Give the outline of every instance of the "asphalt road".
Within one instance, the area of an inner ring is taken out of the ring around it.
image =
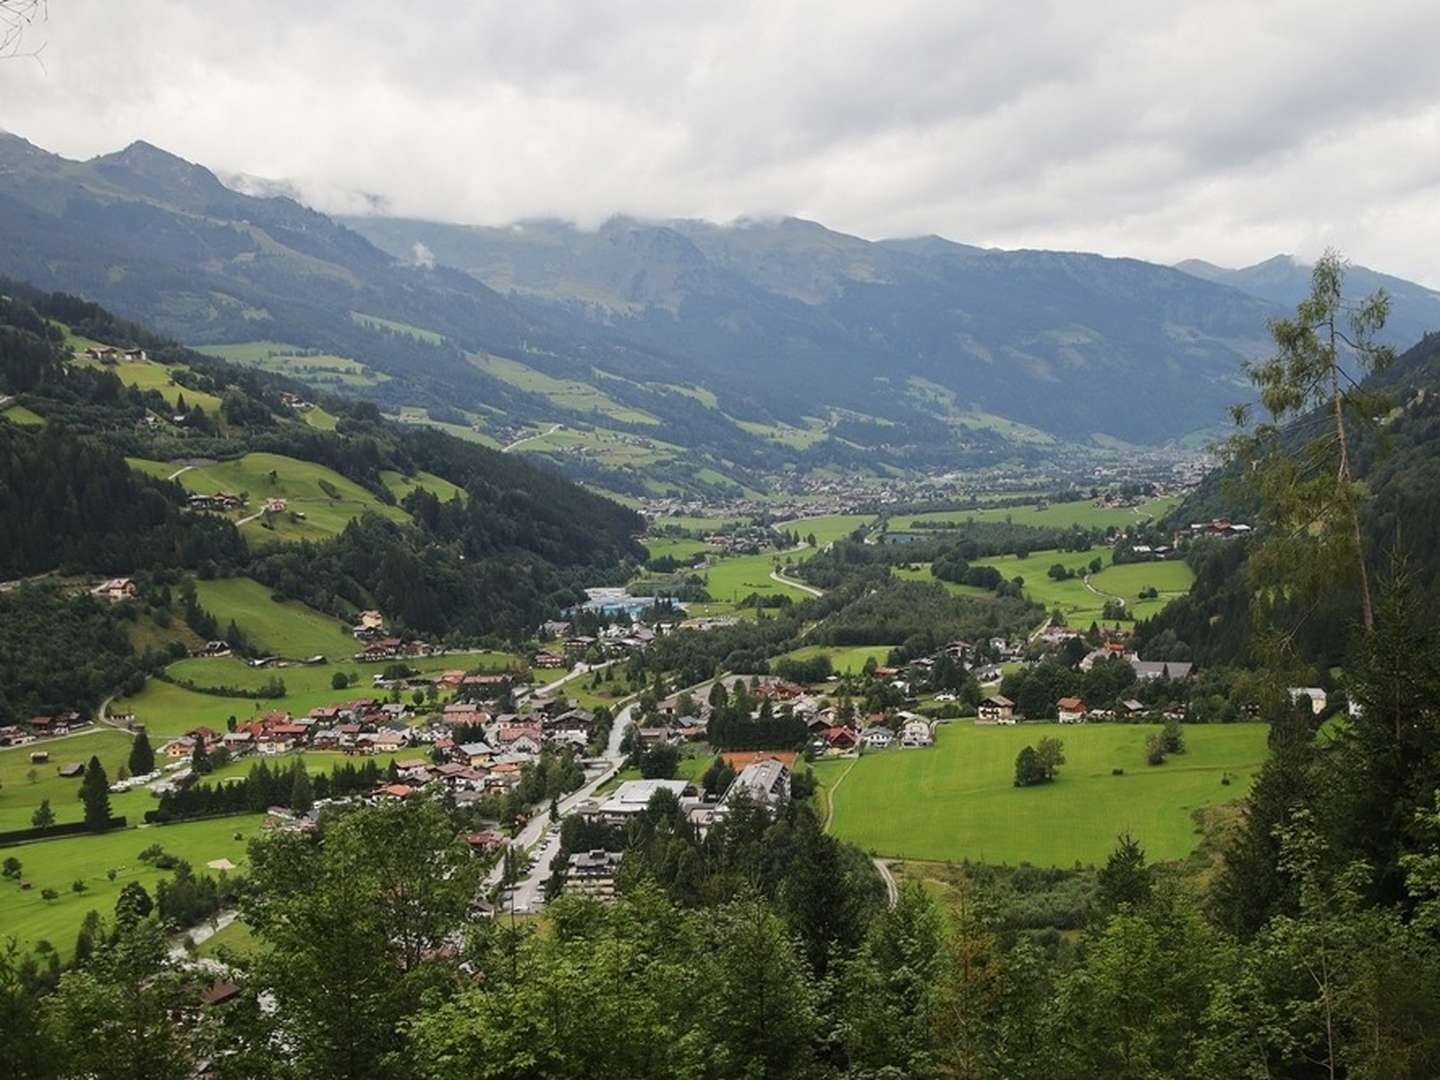
[[[559,849],[558,829],[550,831],[552,824],[547,811],[541,809],[533,819],[523,827],[510,844],[521,852],[535,847],[536,864],[514,888],[513,901],[506,899],[500,910],[528,913],[540,910],[543,905],[543,883],[550,874],[553,860]],[[603,758],[607,764],[580,788],[559,801],[559,811],[562,817],[572,813],[577,806],[593,797],[596,790],[615,775],[623,765],[625,756],[620,748],[627,728],[631,725],[634,706],[630,704],[617,714]],[[487,888],[499,884],[503,870],[503,859],[491,871],[486,880]]]

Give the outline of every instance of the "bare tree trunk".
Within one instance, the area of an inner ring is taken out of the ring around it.
[[[1361,527],[1358,509],[1348,492],[1353,480],[1349,456],[1348,437],[1344,418],[1343,397],[1339,383],[1338,357],[1336,353],[1333,317],[1330,323],[1330,378],[1332,390],[1332,401],[1340,458],[1337,480],[1342,489],[1346,489],[1360,580],[1363,619],[1366,635],[1374,633],[1374,614]]]

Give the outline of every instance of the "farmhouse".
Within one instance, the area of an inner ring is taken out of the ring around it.
[[[934,741],[930,724],[920,719],[914,719],[906,722],[900,736],[900,745],[905,748],[915,748],[932,746]]]
[[[1057,718],[1060,723],[1082,723],[1086,720],[1087,706],[1083,699],[1078,697],[1063,697],[1056,702]]]
[[[136,597],[137,590],[133,580],[127,577],[120,577],[105,581],[91,589],[91,594],[97,598],[109,602],[117,602]]]
[[[984,724],[1005,724],[1010,725],[1016,723],[1014,702],[1002,695],[996,694],[986,698],[979,704],[977,712],[977,723]]]

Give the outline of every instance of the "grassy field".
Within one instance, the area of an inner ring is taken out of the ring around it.
[[[659,528],[673,526],[686,531],[700,533],[707,533],[733,526],[742,526],[748,523],[745,519],[734,517],[730,518],[719,516],[668,516],[654,519],[653,525]]]
[[[871,524],[876,520],[875,515],[857,514],[802,518],[776,524],[776,529],[798,532],[802,539],[813,533],[818,546],[822,547],[829,543],[847,536],[857,528]]]
[[[716,601],[733,603],[744,599],[752,593],[767,595],[786,595],[797,601],[807,599],[809,595],[800,590],[773,580],[768,576],[774,568],[775,553],[766,552],[761,554],[721,559],[704,572],[707,590]],[[797,553],[795,557],[800,558],[805,553]]]
[[[822,655],[828,656],[831,660],[833,671],[838,674],[849,672],[859,675],[868,659],[873,657],[878,665],[884,665],[891,650],[898,646],[888,645],[877,645],[850,647],[822,646],[813,645],[799,648],[785,654],[786,658],[805,660]]]
[[[196,350],[238,364],[287,375],[311,385],[356,388],[370,388],[388,380],[389,376],[352,359],[336,355],[315,353],[295,345],[267,340],[221,345],[198,346]]]
[[[1265,724],[1193,725],[1184,728],[1188,751],[1155,768],[1145,765],[1144,742],[1153,725],[1119,725],[984,727],[959,722],[941,726],[933,749],[912,751],[890,750],[851,760],[823,761],[815,766],[818,779],[828,788],[833,810],[832,831],[880,855],[919,859],[1070,866],[1077,862],[1099,865],[1113,848],[1117,833],[1128,830],[1139,840],[1152,860],[1182,859],[1196,844],[1196,827],[1190,815],[1198,807],[1243,797],[1266,754]],[[1024,789],[1013,788],[1014,760],[1020,748],[1051,734],[1063,739],[1067,761],[1055,783]],[[1228,787],[1220,782],[1226,772],[1233,778]]]
[[[145,724],[158,751],[160,742],[202,725],[223,732],[231,715],[240,723],[276,709],[300,716],[319,706],[382,695],[371,687],[371,676],[383,670],[383,665],[344,663],[312,667],[296,666],[256,670],[233,658],[205,658],[180,661],[168,669],[173,675],[193,680],[197,686],[256,688],[272,677],[284,680],[286,693],[280,698],[229,697],[193,691],[166,681],[151,678],[139,694],[115,702],[112,712],[132,712],[138,722]],[[478,668],[499,671],[521,660],[509,654],[476,652],[409,660],[410,666],[422,671]],[[333,690],[330,681],[337,670],[359,675],[357,683],[345,689]]]
[[[238,918],[226,927],[211,935],[198,946],[197,955],[202,958],[212,959],[218,957],[223,949],[239,954],[250,953],[261,945],[249,926]]]
[[[659,424],[654,416],[616,401],[597,387],[583,381],[556,378],[516,361],[485,354],[472,354],[469,358],[471,363],[492,375],[522,390],[542,395],[558,407],[581,413],[597,413],[615,420],[632,423]]]
[[[255,646],[265,652],[290,658],[324,655],[332,659],[348,658],[358,651],[358,645],[347,627],[337,620],[294,601],[276,602],[268,588],[249,578],[228,578],[196,581],[197,595],[202,607],[214,614],[223,629],[232,618]]]
[[[355,323],[373,329],[378,329],[400,334],[404,334],[432,344],[440,344],[445,338],[437,332],[406,323],[356,311],[351,311],[350,316]]]
[[[934,512],[899,516],[891,524],[897,531],[949,523],[978,522],[1011,522],[1017,525],[1058,528],[1080,525],[1089,528],[1121,527],[1136,524],[1150,518],[1159,518],[1178,502],[1173,497],[1148,500],[1135,508],[1108,508],[1086,501],[1051,504],[1042,509],[1037,506],[1031,506]]]
[[[143,390],[157,390],[171,407],[175,406],[183,393],[187,407],[198,405],[205,412],[214,415],[220,411],[221,400],[212,394],[183,387],[172,381],[175,371],[189,370],[182,365],[168,366],[149,360],[128,360],[109,365],[85,356],[78,351],[72,362],[76,365],[111,371],[126,385],[136,386]],[[72,343],[79,351],[88,346],[88,340],[76,337]]]
[[[712,552],[717,549],[698,540],[658,537],[645,539],[644,544],[651,559],[656,559],[668,556],[681,560],[688,560],[701,553]]]
[[[239,869],[245,865],[247,843],[263,819],[263,815],[242,815],[166,826],[130,828],[109,833],[43,841],[5,849],[5,853],[21,859],[23,877],[33,885],[25,892],[8,880],[0,884],[0,927],[26,945],[48,939],[67,959],[73,950],[75,936],[86,913],[92,909],[110,917],[121,889],[132,880],[141,882],[153,896],[157,882],[170,874],[136,858],[143,849],[157,842],[167,851],[190,862],[198,874],[215,874],[205,864],[225,857]],[[55,901],[46,901],[40,894],[47,887],[61,894]],[[78,878],[87,884],[86,892],[76,894],[70,887]],[[112,882],[107,875],[110,869],[118,871]]]
[[[59,825],[83,820],[83,809],[78,798],[80,780],[59,778],[58,770],[62,765],[73,762],[87,763],[92,755],[97,756],[111,779],[128,759],[132,740],[127,734],[107,727],[101,727],[83,734],[0,751],[0,830],[31,828],[31,816],[43,800],[48,799]],[[117,814],[131,815],[131,792],[123,796],[112,796],[112,811]],[[42,764],[31,764],[30,753],[37,750],[49,752],[50,760]],[[36,778],[33,783],[28,776],[33,769]],[[146,800],[141,809],[149,809],[150,803]]]
[[[1100,620],[1108,596],[1118,596],[1125,600],[1129,619],[1148,618],[1171,600],[1187,592],[1193,583],[1194,573],[1183,560],[1113,565],[1109,549],[1097,548],[1088,552],[1039,551],[1021,559],[1011,555],[976,560],[975,565],[994,566],[1009,580],[1023,577],[1026,596],[1052,610],[1058,606],[1073,625]],[[917,564],[915,568],[901,567],[894,570],[895,577],[934,581],[928,564]],[[986,596],[989,590],[947,582],[944,587],[958,596]],[[1048,577],[1048,570],[1057,563],[1075,571],[1077,576],[1060,582]],[[1092,560],[1099,557],[1105,565],[1100,572],[1091,576],[1088,589],[1083,578]],[[1141,600],[1138,594],[1151,586],[1161,594],[1154,600]]]
[[[275,454],[253,452],[238,459],[189,469],[176,478],[189,491],[208,495],[223,491],[249,494],[249,506],[231,516],[248,517],[259,511],[265,499],[276,497],[287,499],[287,513],[269,515],[271,529],[257,519],[241,529],[252,542],[273,542],[279,540],[323,539],[339,534],[350,521],[369,510],[401,523],[409,520],[401,508],[386,505],[372,493],[334,471],[318,464]],[[297,511],[305,515],[304,520],[296,520],[293,515]]]
[[[381,473],[381,479],[398,501],[402,500],[413,491],[420,488],[428,490],[444,503],[457,496],[464,497],[464,490],[457,485],[439,476],[422,470],[412,477],[407,477],[397,471],[386,470]]]
[[[44,422],[43,418],[26,407],[18,404],[11,406],[0,412],[0,418],[17,425],[30,427],[37,426],[42,426]]]

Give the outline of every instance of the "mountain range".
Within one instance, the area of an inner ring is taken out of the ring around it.
[[[377,216],[332,218],[299,204],[285,185],[248,180],[234,191],[207,169],[143,142],[81,163],[49,153],[13,135],[0,134],[0,273],[84,295],[197,347],[280,361],[317,356],[356,366],[363,376],[326,375],[333,387],[497,443],[563,426],[566,438],[536,439],[523,448],[551,454],[569,471],[619,491],[653,490],[656,475],[696,486],[746,483],[778,470],[836,466],[852,471],[994,462],[1081,445],[1161,444],[1220,422],[1226,406],[1245,394],[1239,364],[1266,350],[1266,320],[1292,303],[1299,267],[1227,271],[1191,262],[1177,268],[1082,253],[981,249],[933,237],[872,242],[794,218],[732,223],[613,219],[594,231],[549,221],[486,228]],[[1437,294],[1398,279],[1385,280],[1396,299],[1391,328],[1398,345],[1439,324]],[[303,379],[324,366],[313,359],[286,371]]]

